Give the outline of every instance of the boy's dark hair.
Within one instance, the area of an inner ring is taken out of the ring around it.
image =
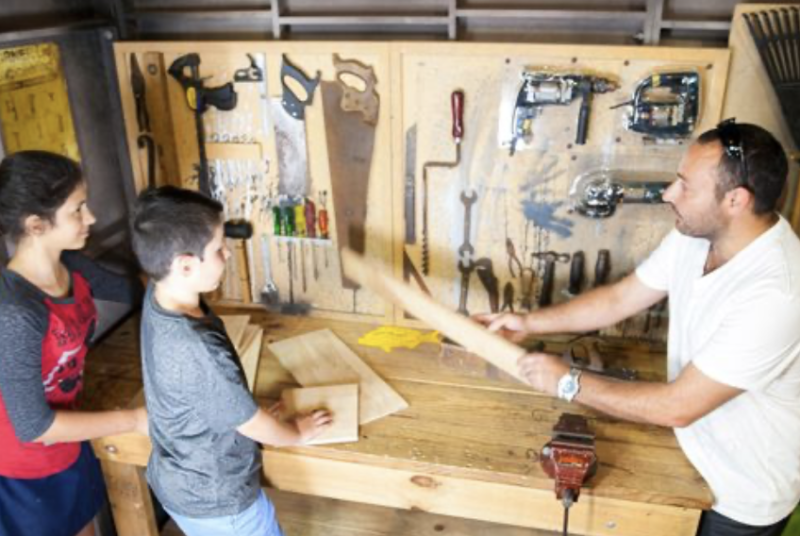
[[[783,147],[767,130],[752,124],[729,122],[726,127],[724,122],[718,127],[702,134],[696,141],[702,145],[715,142],[723,144],[722,128],[735,128],[738,132],[738,141],[741,157],[735,149],[726,151],[724,146],[718,169],[718,178],[716,186],[716,199],[721,200],[728,191],[740,186],[751,192],[754,197],[753,213],[757,215],[771,214],[778,209],[778,204],[785,189],[788,172],[788,159]]]
[[[21,151],[5,157],[0,164],[0,232],[9,236],[16,243],[25,233],[25,218],[34,215],[52,224],[57,211],[83,180],[83,174],[78,163],[62,155],[43,151]]]
[[[138,197],[132,217],[132,246],[141,267],[154,281],[159,281],[169,274],[172,262],[176,256],[189,254],[202,259],[204,248],[212,240],[215,230],[223,221],[223,205],[199,192],[168,186],[144,190]]]

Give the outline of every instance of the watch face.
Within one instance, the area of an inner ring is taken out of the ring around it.
[[[576,396],[580,388],[578,380],[578,377],[570,373],[561,378],[558,384],[558,397],[570,402],[574,396]]]

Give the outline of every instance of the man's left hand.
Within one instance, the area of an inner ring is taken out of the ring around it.
[[[559,356],[545,353],[536,352],[523,355],[518,361],[519,370],[524,379],[536,390],[555,396],[557,395],[557,385],[562,376],[569,372],[569,368],[562,360]]]

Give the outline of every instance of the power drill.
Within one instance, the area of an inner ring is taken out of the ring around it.
[[[543,107],[553,105],[569,105],[577,98],[581,99],[575,144],[583,146],[586,142],[590,107],[593,94],[610,92],[618,88],[617,83],[607,78],[573,73],[559,73],[526,70],[521,73],[522,81],[517,96],[512,116],[512,136],[510,144],[510,155],[514,155],[519,140],[530,138],[532,130],[532,121],[541,111]]]
[[[613,109],[624,106],[630,106],[630,112],[626,119],[626,129],[659,139],[669,138],[676,139],[690,136],[697,124],[700,107],[700,74],[693,71],[679,71],[658,73],[647,77],[638,83],[630,100],[611,107]]]

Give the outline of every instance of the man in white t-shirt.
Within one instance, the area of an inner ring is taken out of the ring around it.
[[[566,303],[524,314],[484,315],[476,319],[516,340],[531,334],[590,331],[615,324],[669,297],[668,383],[621,382],[571,369],[558,356],[532,352],[520,359],[520,371],[534,388],[624,419],[672,427],[685,454],[710,485],[715,498],[712,511],[704,513],[698,533],[703,536],[779,536],[800,498],[800,242],[788,223],[777,212],[788,170],[786,154],[773,136],[759,127],[727,120],[699,137],[689,148],[678,169],[677,178],[663,196],[676,213],[676,228],[636,271],[615,284],[599,287]]]

